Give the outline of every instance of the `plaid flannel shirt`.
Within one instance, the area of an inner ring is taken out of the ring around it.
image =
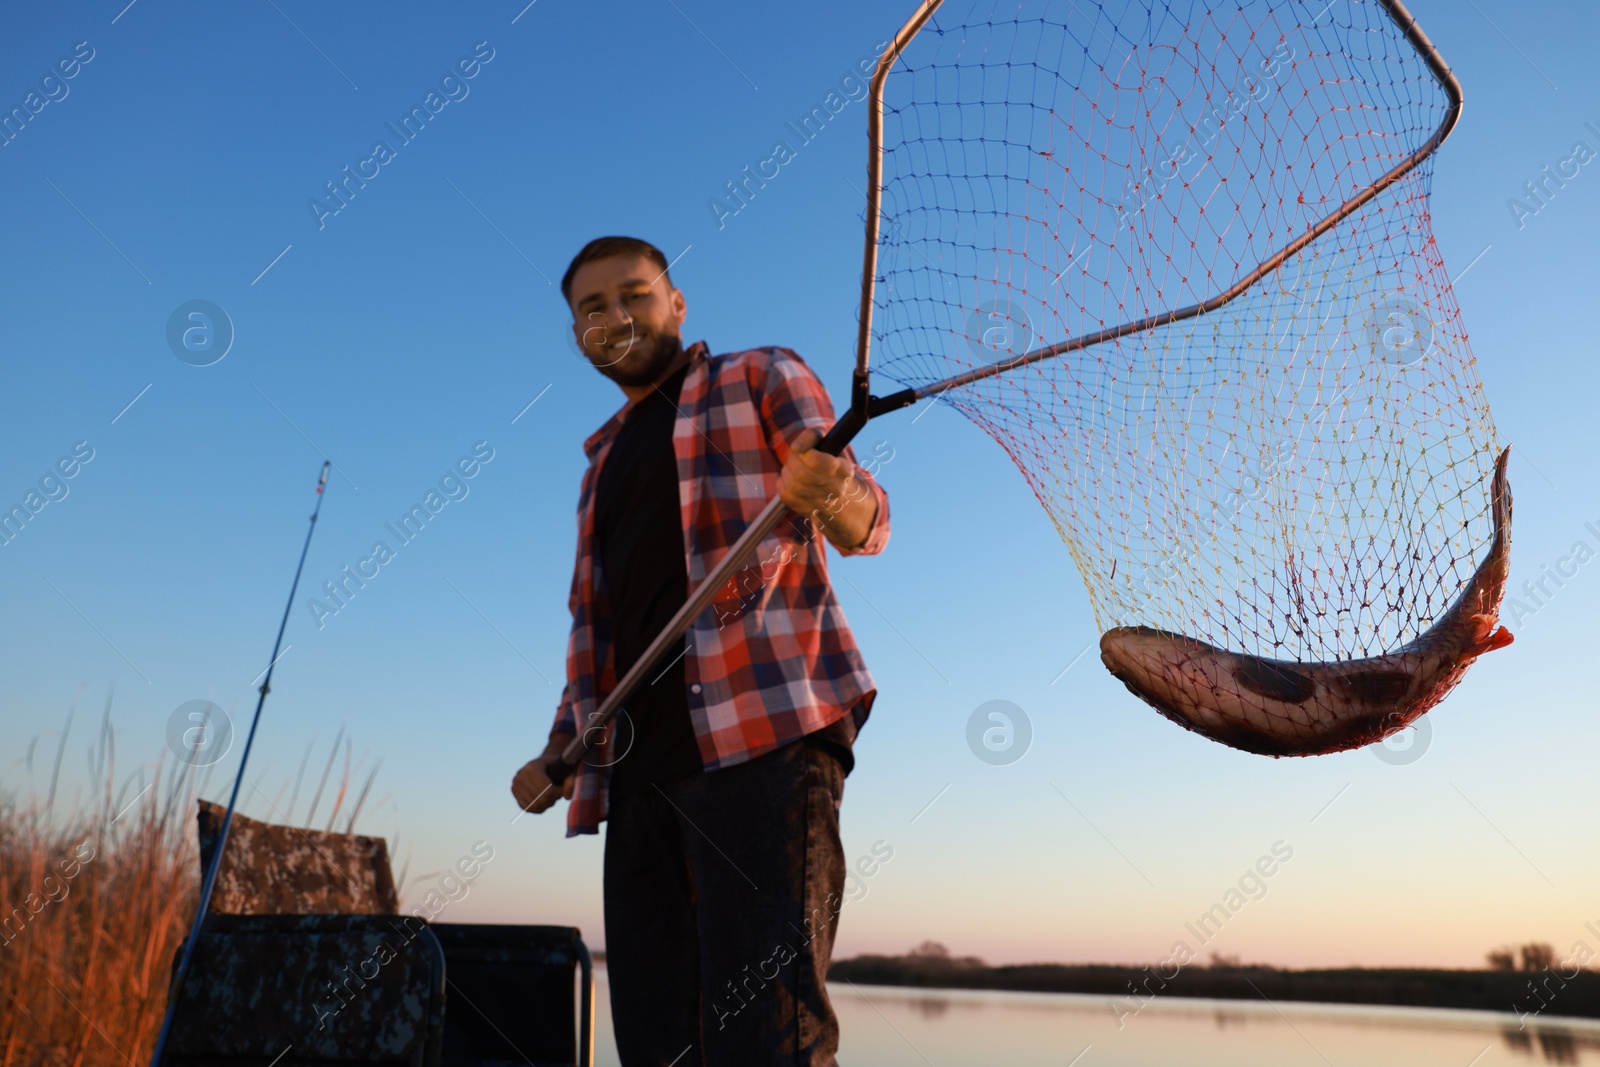
[[[753,559],[734,575],[689,629],[684,671],[689,709],[704,767],[708,772],[747,761],[831,724],[875,696],[875,688],[828,580],[823,544],[814,519],[791,514],[760,545]],[[683,539],[691,594],[775,493],[793,440],[807,427],[825,432],[835,419],[827,390],[797,354],[784,348],[761,348],[712,357],[703,341],[689,348],[690,365],[682,385],[672,440],[677,463]],[[583,444],[590,462],[580,487],[576,562],[569,601],[573,619],[567,654],[567,679],[551,732],[576,734],[618,681],[611,648],[611,617],[594,538],[594,496],[600,470],[627,410],[626,404]],[[595,833],[606,815],[613,724],[592,756],[578,768],[566,834]],[[888,496],[859,466],[858,476],[878,501],[877,517],[865,543],[842,554],[877,554],[889,538]]]

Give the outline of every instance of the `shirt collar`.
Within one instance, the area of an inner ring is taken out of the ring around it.
[[[621,425],[630,404],[624,403],[610,418],[584,441],[583,446],[586,455],[592,462],[600,449],[616,432]],[[708,358],[709,350],[707,343],[702,340],[694,342],[687,350],[689,374],[693,374],[698,364]]]

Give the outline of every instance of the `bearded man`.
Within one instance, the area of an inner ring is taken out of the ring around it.
[[[827,391],[796,352],[773,346],[713,356],[704,342],[682,346],[686,304],[659,249],[635,238],[602,236],[579,251],[561,280],[579,350],[625,395],[626,404],[583,444],[590,462],[580,489],[566,684],[544,753],[517,772],[511,790],[522,808],[538,813],[567,798],[567,834],[595,833],[605,819],[604,900],[607,965],[616,1042],[624,1065],[833,1065],[839,1032],[824,984],[845,889],[838,810],[857,735],[877,694],[828,579],[824,541],[844,555],[881,553],[890,535],[887,495],[848,450],[836,458],[813,449],[834,418]],[[651,671],[592,754],[558,789],[547,768],[775,492],[793,511]]]

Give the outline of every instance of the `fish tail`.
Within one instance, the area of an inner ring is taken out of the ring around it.
[[[1498,618],[1494,616],[1477,615],[1473,617],[1473,621],[1478,624],[1480,636],[1464,650],[1464,657],[1476,657],[1507,646],[1515,642],[1514,634],[1503,626],[1497,626]]]

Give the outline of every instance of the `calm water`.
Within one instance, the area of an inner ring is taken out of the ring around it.
[[[1006,1067],[1440,1067],[1531,1067],[1545,1064],[1600,1065],[1600,1024],[1567,1020],[1530,1024],[1519,1032],[1515,1016],[1481,1012],[1432,1011],[1175,999],[1153,1001],[1119,1030],[1103,996],[910,990],[833,984],[829,987],[842,1025],[841,1067],[959,1067],[1002,1064]],[[604,969],[598,970],[596,1064],[617,1067]]]

